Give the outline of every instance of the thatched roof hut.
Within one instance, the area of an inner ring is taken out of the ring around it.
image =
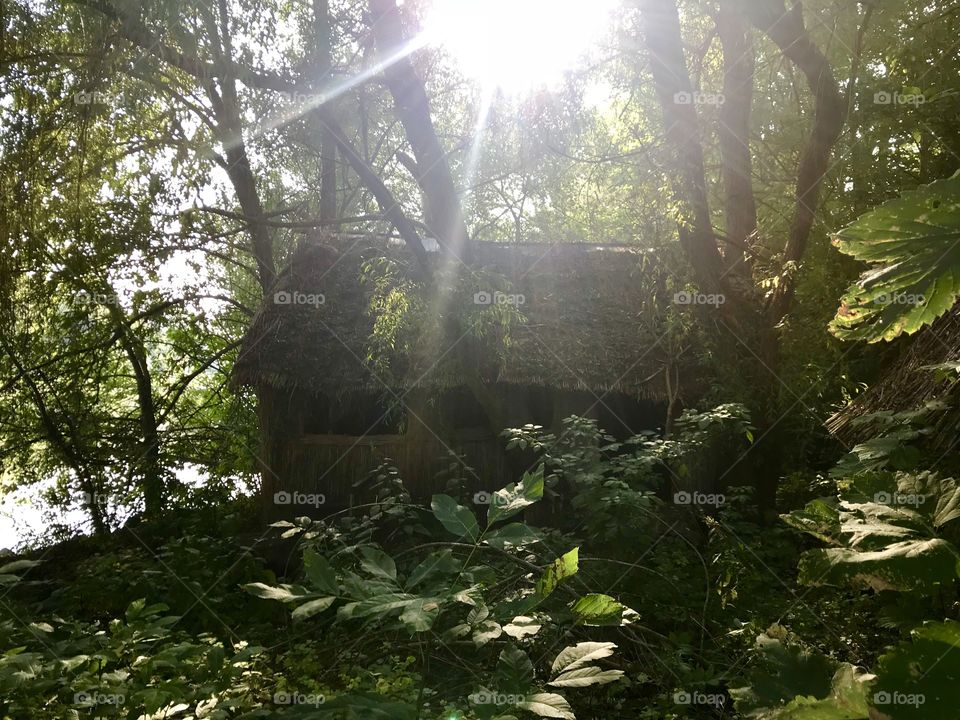
[[[433,479],[453,454],[474,469],[474,489],[497,487],[514,478],[498,431],[532,422],[559,430],[560,419],[575,413],[596,418],[608,431],[625,435],[662,426],[668,404],[679,410],[697,390],[691,357],[670,357],[659,322],[667,299],[647,268],[652,258],[636,246],[473,243],[469,266],[431,252],[433,267],[428,279],[402,244],[365,237],[330,237],[304,244],[295,253],[248,330],[234,372],[235,382],[257,388],[261,430],[264,494],[294,489],[354,500],[351,488],[385,457],[391,459],[422,496],[439,490]]]
[[[960,304],[951,311],[912,337],[899,339],[902,344],[899,356],[887,372],[876,382],[844,408],[832,416],[826,423],[828,430],[844,442],[851,445],[866,440],[872,434],[870,428],[857,420],[871,414],[881,412],[896,413],[920,409],[932,401],[946,402],[947,409],[936,421],[934,441],[939,443],[955,437],[957,429],[956,411],[960,376],[949,368],[960,363]]]

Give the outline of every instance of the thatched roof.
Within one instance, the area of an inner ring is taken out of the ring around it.
[[[465,383],[458,362],[465,362],[464,343],[469,347],[468,362],[475,362],[485,382],[602,392],[611,390],[646,399],[664,398],[663,353],[656,327],[641,318],[641,308],[650,306],[650,284],[640,267],[644,254],[639,248],[624,246],[474,243],[470,268],[459,268],[459,281],[446,304],[438,300],[436,292],[420,290],[390,297],[392,308],[421,305],[421,323],[400,331],[394,343],[374,343],[372,335],[390,328],[383,310],[370,310],[376,284],[370,281],[369,261],[385,257],[399,268],[391,281],[381,284],[378,297],[384,297],[387,290],[418,282],[419,270],[404,247],[374,239],[327,238],[301,247],[278,279],[274,293],[301,293],[302,304],[277,304],[268,296],[247,334],[234,372],[237,383],[299,389],[329,395],[358,390],[383,391],[385,383],[393,389],[457,387]],[[474,292],[494,292],[498,287],[504,293],[524,296],[505,333],[499,321],[490,322],[490,305],[475,304]],[[455,317],[458,337],[473,327],[467,339],[458,343],[447,321],[424,327],[422,317]],[[324,303],[309,304],[309,295],[322,295]],[[431,252],[432,261],[440,264],[440,255]],[[484,327],[482,337],[476,338],[476,327]]]
[[[826,424],[827,428],[842,440],[851,444],[866,440],[871,431],[854,421],[864,415],[884,411],[895,413],[919,409],[931,401],[939,400],[950,402],[958,388],[957,373],[938,371],[936,367],[960,362],[960,303],[955,308],[912,337],[903,339],[903,348],[897,360],[882,377],[848,405],[829,419]]]

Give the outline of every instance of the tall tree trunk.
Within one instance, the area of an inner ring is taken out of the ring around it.
[[[721,153],[724,200],[725,232],[730,244],[724,254],[727,270],[749,279],[749,256],[737,248],[746,247],[757,226],[756,204],[752,184],[752,167],[750,149],[750,117],[753,94],[754,62],[753,49],[742,18],[731,6],[730,0],[723,0],[720,5],[717,26],[722,48],[724,77],[723,88],[724,101],[720,108],[718,133]]]
[[[164,511],[166,499],[166,489],[163,469],[161,465],[159,424],[153,389],[152,379],[145,348],[140,339],[134,335],[121,309],[116,305],[109,305],[109,312],[116,325],[120,343],[128,359],[135,379],[139,409],[138,420],[141,438],[141,453],[134,465],[135,472],[139,475],[143,490],[146,516],[153,518],[159,517]]]
[[[701,288],[705,293],[724,293],[724,264],[712,230],[705,178],[704,163],[698,118],[693,100],[693,89],[684,57],[678,10],[675,0],[641,0],[640,4],[651,71],[662,112],[668,147],[674,157],[674,165],[679,170],[674,180],[674,193],[681,207],[679,239]]]
[[[439,242],[453,256],[463,258],[468,251],[468,234],[462,214],[460,200],[445,153],[438,139],[431,116],[429,102],[422,79],[418,75],[409,57],[409,49],[404,34],[400,12],[394,0],[370,0],[373,33],[380,58],[389,61],[384,70],[384,78],[394,101],[397,114],[414,154],[418,168],[417,178],[424,193],[428,198],[435,224],[431,228]]]
[[[336,143],[329,128],[322,126],[320,141],[320,222],[331,223],[337,218],[337,192]],[[316,75],[324,82],[328,82],[332,75],[332,54],[329,0],[314,0],[313,6],[316,40]]]

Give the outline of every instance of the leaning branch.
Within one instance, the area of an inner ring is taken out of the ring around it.
[[[784,263],[796,263],[801,260],[805,252],[819,202],[823,180],[829,169],[829,161],[835,144],[841,133],[844,121],[845,103],[828,60],[811,39],[804,23],[801,3],[797,2],[787,11],[782,0],[761,7],[747,3],[748,13],[752,22],[776,44],[783,54],[802,71],[813,94],[815,113],[812,131],[799,161],[795,194],[796,202],[794,215],[784,252]],[[769,309],[774,320],[782,318],[790,308],[795,290],[795,273],[789,273],[781,283],[771,300]]]

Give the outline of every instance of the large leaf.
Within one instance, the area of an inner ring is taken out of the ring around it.
[[[951,583],[957,576],[957,550],[952,544],[936,535],[935,529],[957,518],[960,496],[953,478],[942,479],[930,472],[914,475],[870,472],[840,483],[841,497],[837,505],[813,501],[802,514],[793,513],[785,518],[789,523],[837,546],[804,552],[800,561],[800,581],[809,585],[846,585],[877,590],[929,590]]]
[[[422,599],[408,594],[398,593],[386,593],[368,599],[347,604],[341,607],[338,612],[338,616],[342,618],[359,618],[371,616],[377,616],[384,617],[399,609],[404,608]]]
[[[337,584],[336,576],[325,557],[310,549],[306,549],[303,556],[305,573],[313,588],[334,595],[339,594],[339,588]]]
[[[750,713],[748,717],[766,720],[867,720],[869,711],[867,700],[869,692],[869,683],[874,679],[873,675],[863,672],[845,662],[836,672],[831,682],[830,693],[827,697],[798,696],[781,708],[763,708]]]
[[[405,586],[408,590],[413,588],[425,581],[438,576],[458,574],[462,568],[462,564],[453,556],[450,547],[439,551],[432,552],[411,571],[407,579]]]
[[[28,569],[38,566],[41,562],[27,559],[19,559],[0,566],[0,574],[9,574],[17,572],[21,570]]]
[[[473,630],[472,638],[475,644],[479,647],[484,645],[492,640],[499,638],[503,631],[501,625],[493,620],[484,620],[476,625]]]
[[[755,640],[758,662],[748,678],[750,684],[744,687],[731,689],[730,694],[734,698],[736,709],[747,717],[770,717],[771,709],[781,709],[798,696],[818,699],[827,697],[831,690],[831,680],[838,667],[836,662],[813,649],[806,647],[780,625],[773,625]]]
[[[488,526],[511,517],[526,507],[541,499],[543,495],[544,487],[543,466],[541,465],[535,473],[526,473],[518,484],[511,484],[493,493],[487,517]]]
[[[899,473],[897,477],[897,486],[898,496],[893,499],[903,502],[909,503],[925,516],[935,528],[939,528],[960,517],[960,487],[954,478],[941,478],[935,473],[924,472],[916,474]]]
[[[458,504],[452,497],[442,494],[433,495],[431,507],[435,516],[447,530],[458,537],[467,537],[475,542],[479,537],[479,527],[475,516],[469,509]]]
[[[582,597],[575,602],[571,609],[574,616],[579,623],[591,626],[618,626],[623,624],[624,612],[629,609],[608,595],[600,594],[589,594]]]
[[[527,688],[534,678],[534,670],[532,662],[526,653],[517,646],[510,644],[500,653],[497,666],[498,686],[512,693]]]
[[[902,333],[912,334],[952,308],[960,292],[960,176],[956,176],[920,187],[865,214],[834,236],[834,245],[843,252],[872,265],[847,291],[830,326],[831,332],[843,339],[858,339],[874,342],[893,339]]]
[[[579,548],[575,548],[555,560],[553,564],[547,567],[542,577],[538,580],[535,590],[535,596],[539,601],[550,595],[559,583],[577,573],[579,568]]]
[[[509,623],[503,626],[503,632],[512,637],[517,639],[521,639],[529,635],[535,635],[540,631],[542,624],[535,619],[528,616],[518,615]]]
[[[841,548],[807,551],[802,557],[800,563],[800,582],[811,585],[832,584],[871,588],[875,590],[932,590],[937,586],[951,583],[957,576],[957,558],[954,548],[942,538],[910,540],[894,543],[881,550],[861,552],[853,549]]]
[[[570,646],[561,651],[554,660],[551,670],[554,675],[584,667],[595,660],[607,657],[613,654],[616,644],[611,642],[581,642],[574,646]]]
[[[306,619],[329,608],[335,602],[337,598],[331,596],[329,597],[317,598],[297,607],[292,614],[292,619],[295,621]]]
[[[566,671],[547,684],[556,687],[581,687],[604,684],[616,681],[625,674],[620,670],[604,670],[594,665]]]
[[[395,583],[397,577],[397,570],[395,562],[391,557],[382,551],[376,548],[366,546],[361,549],[363,557],[361,561],[361,567],[372,576]]]
[[[930,623],[913,631],[911,640],[902,642],[880,658],[876,670],[877,678],[869,702],[878,713],[877,718],[915,719],[956,717],[960,702],[960,622],[949,621]]]
[[[552,693],[540,693],[526,697],[524,702],[518,703],[517,706],[541,717],[554,718],[559,718],[563,720],[576,720],[574,713],[568,702],[561,695]]]
[[[430,630],[439,616],[440,606],[438,599],[434,598],[418,598],[407,605],[400,617],[401,622],[411,630],[415,632],[424,632]]]

